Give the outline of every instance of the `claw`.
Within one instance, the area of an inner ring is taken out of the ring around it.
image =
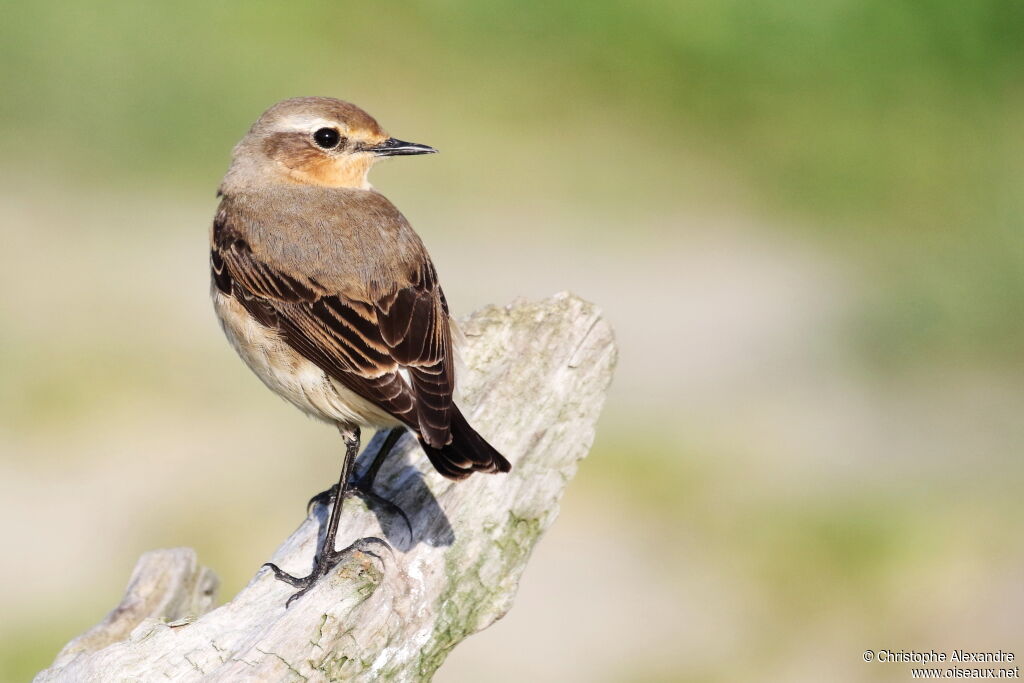
[[[336,484],[331,487],[311,497],[307,504],[307,515],[314,505],[321,505],[326,506],[331,504],[337,498],[338,485]]]
[[[327,490],[312,497],[307,505],[307,515],[315,504],[325,505],[333,502],[320,552],[314,558],[314,565],[310,574],[304,577],[296,577],[285,572],[272,562],[264,565],[273,571],[275,578],[299,589],[286,601],[286,608],[295,600],[303,595],[323,576],[336,566],[344,554],[366,542],[382,543],[390,552],[390,546],[380,538],[372,537],[358,540],[343,550],[335,551],[334,546],[344,499],[349,494],[363,495],[366,499],[380,502],[402,517],[412,536],[412,526],[408,517],[397,505],[371,491],[373,481],[381,464],[396,441],[404,434],[404,430],[397,428],[391,430],[374,460],[362,478],[354,484],[355,490],[349,489],[352,465],[360,445],[360,429],[358,425],[338,424],[346,449],[338,484]],[[379,555],[367,552],[372,556],[382,559]]]
[[[274,563],[267,562],[261,566],[271,569],[274,574],[276,579],[287,583],[295,587],[302,587],[303,585],[309,577],[296,577],[287,573],[282,570]]]
[[[372,483],[366,483],[362,478],[352,483],[349,489],[346,493],[351,493],[362,497],[368,506],[373,502],[378,503],[395,515],[401,517],[407,528],[411,538],[413,535],[413,528],[410,519],[401,507],[392,501],[378,494],[371,489]]]
[[[364,499],[369,507],[373,503],[377,503],[396,516],[401,517],[411,537],[414,531],[409,517],[400,506],[371,490],[372,482],[366,482],[364,478],[353,481],[346,491],[346,495],[357,495]],[[307,515],[315,505],[329,506],[336,500],[338,486],[336,485],[317,494],[311,498],[307,504]]]
[[[338,565],[343,557],[355,549],[382,560],[380,556],[364,547],[370,544],[379,544],[393,552],[389,544],[385,541],[376,537],[366,537],[357,540],[342,550],[325,552],[314,559],[314,565],[310,574],[304,577],[299,577],[286,573],[274,563],[266,563],[261,566],[269,568],[277,579],[299,589],[286,600],[286,609],[296,600],[306,593],[325,575]]]

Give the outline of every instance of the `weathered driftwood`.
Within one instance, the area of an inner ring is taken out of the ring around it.
[[[228,680],[233,681],[428,680],[458,642],[493,623],[510,609],[518,582],[534,544],[557,516],[559,497],[589,449],[616,358],[612,332],[596,307],[566,293],[545,301],[482,309],[464,321],[460,402],[479,431],[510,459],[514,467],[509,475],[475,475],[462,482],[450,482],[434,472],[411,437],[404,437],[377,477],[376,491],[406,511],[412,528],[385,506],[348,497],[337,547],[360,540],[342,562],[307,594],[285,609],[293,589],[262,568],[232,601],[212,611],[217,580],[211,571],[198,565],[192,549],[155,550],[138,561],[123,601],[102,622],[68,644],[36,681]],[[270,559],[292,574],[307,574],[328,509],[319,504]],[[377,452],[383,433],[369,443],[363,456]]]

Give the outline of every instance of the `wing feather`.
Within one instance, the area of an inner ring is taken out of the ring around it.
[[[256,256],[245,239],[231,229],[222,211],[214,225],[211,259],[214,283],[223,293],[234,296],[260,323],[277,330],[288,344],[344,386],[418,431],[427,444],[440,449],[449,442],[453,406],[454,372],[447,307],[432,264],[427,259],[409,274],[408,280],[373,300],[361,300],[350,292],[332,291],[311,278],[286,273]],[[400,367],[408,370],[409,385],[401,377]]]

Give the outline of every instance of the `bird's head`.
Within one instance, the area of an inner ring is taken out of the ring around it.
[[[371,116],[353,104],[332,98],[318,97],[302,97],[282,101],[265,111],[234,150],[231,167],[223,185],[243,186],[270,183],[295,183],[328,187],[369,188],[367,174],[375,162],[383,157],[435,153],[437,149],[424,145],[406,142],[389,136]]]

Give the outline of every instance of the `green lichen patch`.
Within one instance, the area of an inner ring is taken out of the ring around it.
[[[417,667],[418,675],[428,680],[441,665],[451,649],[469,635],[476,632],[502,614],[508,602],[509,583],[517,581],[522,567],[542,531],[541,519],[519,516],[510,511],[505,524],[494,530],[491,543],[478,552],[474,561],[467,565],[458,560],[469,556],[468,549],[459,545],[454,546],[446,556],[446,589],[437,602],[437,619],[431,637],[421,652]],[[498,582],[490,582],[488,577],[503,577]]]

